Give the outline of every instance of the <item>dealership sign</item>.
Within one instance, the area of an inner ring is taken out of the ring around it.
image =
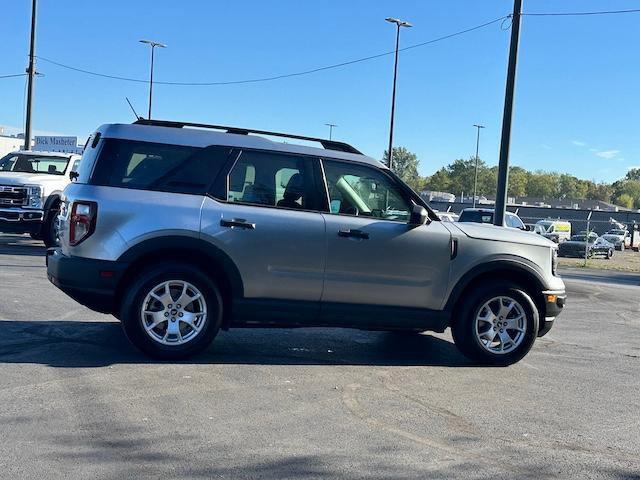
[[[81,153],[83,147],[78,147],[78,139],[74,136],[35,136],[35,140],[33,149],[38,151],[64,152],[69,153]]]

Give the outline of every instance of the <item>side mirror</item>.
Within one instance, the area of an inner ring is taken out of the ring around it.
[[[74,171],[70,171],[69,173],[69,177],[70,181],[72,181],[76,180],[79,176],[78,172]]]
[[[418,205],[414,205],[412,210],[408,224],[412,226],[420,226],[426,224],[428,219],[428,213],[426,209],[422,206]]]
[[[531,229],[532,231],[531,226],[525,224],[523,230],[527,231],[531,231]]]

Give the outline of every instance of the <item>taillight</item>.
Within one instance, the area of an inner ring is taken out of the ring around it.
[[[69,244],[73,246],[77,245],[90,236],[95,230],[97,211],[97,205],[95,202],[83,201],[75,201],[72,206],[69,227]]]

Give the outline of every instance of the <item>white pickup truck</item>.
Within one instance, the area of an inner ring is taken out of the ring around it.
[[[55,152],[23,151],[15,151],[0,159],[0,233],[29,233],[32,238],[43,240],[47,247],[56,246],[58,241],[56,223],[60,205],[60,196],[62,191],[71,181],[71,172],[76,172],[80,159],[80,155]]]

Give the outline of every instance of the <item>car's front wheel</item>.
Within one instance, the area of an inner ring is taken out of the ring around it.
[[[223,301],[217,285],[200,270],[187,264],[167,263],[145,271],[130,285],[121,306],[120,317],[126,335],[135,346],[150,356],[166,359],[176,359],[185,358],[201,351],[209,345],[219,330],[223,316]]]
[[[452,324],[452,332],[455,343],[464,355],[481,364],[506,366],[518,361],[526,355],[533,345],[537,335],[539,324],[539,315],[536,305],[527,293],[515,285],[501,284],[488,284],[473,290],[467,298],[460,299],[464,302]]]

